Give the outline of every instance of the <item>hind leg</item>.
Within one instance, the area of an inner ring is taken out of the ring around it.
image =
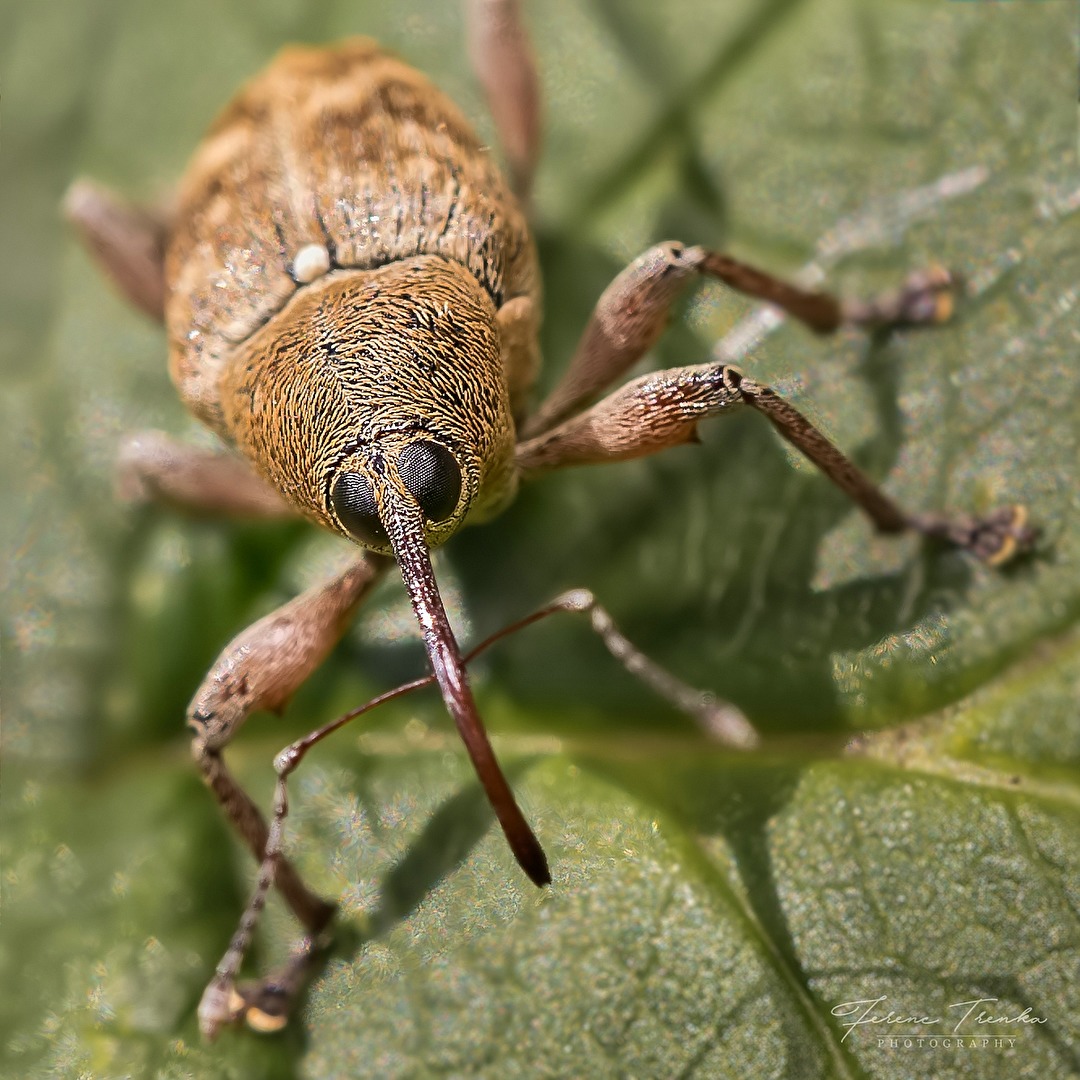
[[[164,258],[169,225],[168,211],[144,208],[125,200],[92,181],[82,179],[75,182],[68,191],[64,201],[64,212],[70,222],[74,225],[90,254],[127,299],[140,310],[160,322],[164,316],[165,288]]]
[[[540,98],[535,60],[523,19],[519,0],[469,0],[466,4],[466,21],[469,57],[487,99],[509,167],[515,192],[527,203],[539,154],[540,134]]]

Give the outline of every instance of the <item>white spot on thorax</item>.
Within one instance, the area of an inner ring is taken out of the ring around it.
[[[324,246],[317,244],[310,244],[301,248],[296,254],[293,261],[293,276],[298,283],[306,284],[327,273],[330,267],[330,258],[328,250]]]

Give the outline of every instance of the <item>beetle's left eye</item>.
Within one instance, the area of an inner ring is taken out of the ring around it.
[[[386,545],[388,537],[380,519],[373,486],[365,475],[358,473],[341,473],[335,481],[331,493],[331,501],[338,518],[352,536],[362,543],[373,545]]]
[[[462,473],[452,454],[440,444],[427,440],[420,440],[410,444],[401,453],[398,459],[398,472],[404,486],[417,500],[427,520],[434,523],[448,519],[457,507],[462,489]]]

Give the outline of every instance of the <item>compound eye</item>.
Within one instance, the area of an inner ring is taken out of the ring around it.
[[[443,521],[452,515],[459,502],[462,486],[461,470],[453,456],[445,447],[432,441],[423,440],[412,443],[401,452],[398,461],[398,473],[406,489],[415,497],[428,521],[434,523]]]
[[[373,486],[365,475],[357,473],[341,473],[335,481],[331,493],[331,499],[335,513],[350,534],[361,543],[373,546],[384,546],[389,542],[387,534],[380,520]]]

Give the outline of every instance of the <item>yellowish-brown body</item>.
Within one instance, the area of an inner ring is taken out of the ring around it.
[[[537,886],[552,881],[546,857],[499,766],[469,688],[465,665],[440,596],[428,552],[466,523],[496,514],[524,480],[559,467],[640,457],[689,442],[700,422],[744,403],[760,412],[860,507],[883,533],[911,530],[944,539],[995,566],[1032,547],[1036,536],[1021,507],[1007,507],[983,516],[905,512],[777,393],[720,360],[643,375],[600,398],[657,340],[686,281],[703,273],[774,304],[823,333],[846,323],[871,327],[938,322],[951,310],[950,280],[943,272],[913,275],[902,289],[867,303],[801,289],[716,251],[675,242],[657,244],[621,272],[600,297],[563,378],[527,419],[524,400],[537,363],[538,274],[525,218],[491,159],[453,105],[419,74],[360,38],[330,50],[289,49],[244,88],[207,135],[182,185],[178,211],[169,224],[90,185],[74,185],[67,209],[110,275],[142,310],[167,319],[172,375],[188,407],[251,462],[270,487],[232,456],[184,449],[159,434],[133,444],[128,470],[142,489],[188,507],[274,514],[300,512],[370,549],[343,572],[259,620],[226,646],[189,704],[187,721],[201,774],[260,864],[258,885],[199,1005],[200,1028],[207,1037],[242,1017],[259,1030],[278,1030],[305,981],[334,906],[309,890],[281,849],[289,776],[309,749],[364,709],[325,724],[279,754],[272,827],[226,768],[221,753],[253,711],[280,708],[324,660],[382,573],[396,560],[424,639],[430,667],[516,859]],[[472,52],[518,183],[526,191],[537,146],[536,75],[515,0],[473,3]],[[560,611],[589,612],[591,626],[625,667],[729,746],[751,748],[758,736],[739,711],[693,689],[637,651],[589,593],[575,589],[514,626]],[[270,887],[277,886],[306,931],[286,968],[249,987],[235,982]]]
[[[526,221],[494,162],[455,106],[422,75],[363,38],[328,49],[289,48],[245,87],[213,126],[186,173],[166,256],[170,372],[188,408],[247,457],[300,510],[329,527],[337,527],[327,506],[326,480],[354,450],[382,440],[428,433],[462,452],[470,517],[491,516],[513,493],[513,419],[536,366],[540,278]],[[297,255],[313,248],[326,250],[326,268],[315,275],[298,271]]]

